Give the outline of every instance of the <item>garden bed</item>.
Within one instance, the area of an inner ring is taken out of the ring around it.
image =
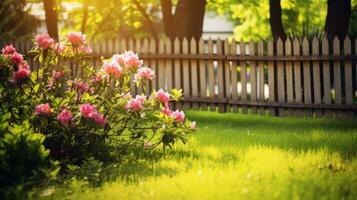
[[[159,149],[141,156],[139,160],[118,168],[113,167],[106,173],[113,174],[119,174],[112,181],[107,181],[96,187],[88,186],[84,180],[67,180],[65,185],[58,185],[37,189],[44,199],[109,199],[257,199],[354,199],[357,195],[357,134],[357,125],[355,121],[318,119],[277,118],[232,114],[223,114],[195,111],[187,113],[189,117],[197,121],[198,127],[197,134],[190,136],[188,145],[176,145],[174,149],[163,152]]]

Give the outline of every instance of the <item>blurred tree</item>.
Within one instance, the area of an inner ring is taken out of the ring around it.
[[[351,12],[351,0],[328,0],[328,10],[327,14],[326,19],[325,31],[328,39],[331,40],[336,36],[337,36],[341,39],[345,38],[348,32],[349,21]]]
[[[45,13],[45,19],[46,23],[47,31],[50,37],[51,37],[58,41],[59,38],[58,33],[58,22],[57,9],[56,0],[43,0],[43,2]]]
[[[285,41],[286,40],[286,36],[283,25],[282,20],[282,12],[280,0],[270,0],[269,3],[270,21],[270,25],[272,34],[274,39],[276,40],[279,38],[280,38]]]
[[[222,16],[226,17],[231,20],[236,24],[234,31],[235,38],[239,40],[242,39],[246,41],[251,39],[255,40],[262,39],[266,39],[272,36],[270,24],[269,0],[208,0],[208,8],[217,12]],[[288,37],[300,37],[307,35],[310,37],[314,35],[322,35],[324,29],[326,13],[327,13],[327,0],[280,0],[282,13],[282,22],[285,32]]]
[[[351,7],[352,7],[351,11],[351,15],[349,29],[349,33],[350,37],[355,39],[356,37],[357,39],[357,0],[352,0],[351,5],[352,3]]]
[[[161,0],[161,5],[163,17],[163,23],[165,32],[168,37],[173,38],[177,37],[181,39],[185,38],[190,39],[193,37],[197,39],[201,37],[202,33],[204,16],[206,4],[206,0],[179,0],[176,5],[175,13],[172,12],[173,5],[171,0]]]
[[[39,24],[39,20],[34,16],[29,14],[29,9],[26,5],[26,0],[1,0],[0,3],[0,41],[7,41],[21,38],[22,37],[30,37],[32,33],[36,32],[36,29]]]

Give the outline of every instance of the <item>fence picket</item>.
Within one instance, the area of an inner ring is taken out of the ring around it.
[[[161,58],[158,61],[158,89],[165,89],[165,60]],[[163,38],[162,37],[159,41],[159,52],[157,52],[161,55],[165,54],[165,42]]]
[[[199,62],[199,78],[198,76],[200,83],[200,97],[202,98],[206,98],[207,94],[207,90],[206,73],[206,63],[204,59],[200,59]],[[198,50],[199,52],[197,53],[201,55],[205,54],[204,42],[202,38],[200,38],[198,46],[199,46]],[[205,103],[201,103],[200,106],[202,110],[207,110],[207,106],[209,106]]]
[[[158,75],[157,60],[155,58],[151,58],[153,59],[150,59],[150,63],[151,69],[155,71],[155,81],[154,79],[151,83],[151,87],[150,85],[151,90],[157,90],[158,86],[157,88],[157,81],[158,83],[157,79],[159,78]],[[156,42],[152,37],[149,42],[149,54],[151,55],[155,55],[156,53]]]
[[[295,99],[295,103],[301,104],[302,102],[302,90],[301,67],[301,62],[299,61],[295,61],[293,62],[294,66],[294,76],[295,80],[294,83]],[[301,48],[300,47],[300,41],[295,38],[293,42],[293,54],[294,56],[298,56],[302,55],[300,53]],[[295,110],[295,115],[301,117],[302,115],[302,111],[300,110]]]
[[[328,61],[324,61],[323,64],[323,79],[324,95],[323,100],[324,98],[324,104],[330,105],[332,102],[331,93],[331,89],[330,70],[330,64]],[[322,55],[324,56],[328,56],[329,54],[329,45],[328,40],[325,35],[324,38],[322,40]],[[332,112],[331,114],[330,110],[327,110],[327,108],[324,112],[324,116],[327,117],[331,117]]]
[[[258,98],[260,102],[264,102],[265,100],[265,84],[264,63],[263,61],[259,61],[258,64],[258,94],[259,94]],[[259,56],[263,56],[264,54],[264,45],[263,41],[259,41],[258,46],[258,54]],[[260,114],[263,115],[265,114],[265,109],[264,107],[260,107]]]
[[[144,54],[144,55],[149,53],[149,42],[147,38],[146,37],[143,41],[142,48],[142,52],[140,53]],[[149,96],[150,94],[150,81],[148,80],[144,83],[143,84],[143,91],[145,92],[146,96]],[[150,63],[149,59],[144,58],[143,61],[145,65],[151,65],[150,64]],[[151,66],[147,66],[149,67]]]
[[[231,70],[230,61],[229,59],[225,59],[224,64],[224,77],[223,75],[224,81],[224,89],[225,87],[224,96],[228,99],[226,100],[231,100],[231,89],[230,91],[231,79],[230,81],[231,76],[230,72]],[[224,42],[224,48],[223,55],[229,55],[230,53],[230,45],[228,40],[227,38]],[[231,108],[230,104],[226,104],[226,111],[231,112]]]
[[[292,103],[294,102],[293,95],[293,64],[291,61],[287,61],[286,64],[286,79],[287,101],[288,103]],[[292,44],[289,38],[285,42],[285,55],[287,56],[291,56],[292,54]],[[293,115],[294,113],[293,109],[288,109],[288,115]]]
[[[213,60],[208,60],[208,69],[209,93],[210,99],[213,100],[215,99],[215,83],[214,66]],[[210,56],[214,56],[213,51],[213,42],[211,38],[209,38],[208,43],[208,55]],[[216,107],[214,103],[210,103],[210,109],[211,111],[215,111],[216,109]]]
[[[333,70],[334,76],[334,82],[335,100],[335,104],[340,105],[342,104],[342,95],[341,76],[341,65],[340,61],[334,61],[334,68],[333,66],[334,72]],[[333,55],[338,56],[340,55],[340,42],[337,36],[336,36],[333,41]],[[342,116],[342,112],[338,111],[335,112],[337,118],[341,118]]]
[[[273,61],[269,61],[268,64],[268,76],[269,94],[269,103],[275,103],[276,99],[275,101],[275,72],[274,67],[275,69],[274,63]],[[272,45],[274,45],[273,41],[270,40],[268,43],[268,50],[267,52],[268,56],[273,56],[274,54],[273,50],[274,46]],[[269,112],[271,116],[275,116],[276,115],[276,111],[275,108],[269,108]]]
[[[241,62],[240,60],[241,74],[241,98],[243,102],[247,102],[247,74],[246,61],[242,60]],[[243,40],[240,43],[240,56],[245,56],[246,54],[245,44]],[[248,109],[246,105],[245,104],[242,108],[242,112],[244,113],[248,113]]]
[[[231,92],[232,90],[231,96],[232,100],[236,101],[238,100],[238,96],[237,83],[238,83],[237,76],[237,68],[238,64],[236,60],[235,62],[233,59],[231,67]],[[230,45],[230,50],[229,54],[232,55],[237,55],[237,45],[235,40],[232,40],[232,42]],[[233,105],[233,112],[238,112],[238,107],[237,105]]]
[[[183,59],[183,80],[183,89],[184,97],[185,99],[189,99],[191,97],[190,86],[190,70],[189,61],[186,57],[186,59]],[[189,46],[188,41],[185,37],[183,40],[182,47],[183,48],[182,51],[183,55],[188,55],[189,53]],[[191,106],[190,102],[184,102],[184,108],[186,109],[191,108]]]
[[[283,61],[279,61],[278,63],[277,61],[277,76],[278,100],[279,103],[285,103],[285,87],[284,74],[284,70]],[[283,56],[283,43],[280,37],[277,42],[277,55],[279,56]],[[285,113],[284,108],[279,108],[279,116],[285,116]]]
[[[303,71],[304,79],[303,77],[304,87],[304,103],[306,104],[310,104],[312,103],[311,92],[311,77],[310,72],[311,74],[310,62],[306,61],[304,61],[303,64]],[[303,40],[302,47],[302,51],[304,56],[310,55],[309,54],[309,43],[306,37]],[[310,109],[306,109],[305,114],[307,116],[312,116],[312,110]]]
[[[257,100],[257,76],[256,63],[255,61],[251,61],[249,62],[250,68],[250,81],[251,93],[250,100],[254,102],[258,101]],[[250,41],[249,44],[249,55],[251,56],[255,56],[255,45],[253,41]],[[252,106],[251,110],[252,114],[256,114],[257,112],[257,108],[256,106]]]
[[[313,64],[313,80],[314,100],[314,104],[321,104],[321,87],[320,82],[321,84],[320,75],[320,64],[318,61],[314,61]],[[319,43],[317,38],[315,37],[314,36],[312,43],[312,53],[314,56],[318,56],[319,54]],[[316,109],[315,112],[315,113],[317,117],[321,117],[322,115],[322,113],[320,109]]]
[[[345,99],[345,103],[349,105],[353,104],[353,85],[352,70],[352,66],[351,61],[347,60],[346,59],[344,67],[345,73],[345,95],[346,95]],[[349,37],[347,36],[344,41],[344,55],[347,56],[351,56],[352,54],[351,45],[351,41]],[[345,113],[346,115],[346,117],[351,117],[353,116],[353,112],[349,111]]]
[[[182,85],[181,80],[182,82],[181,67],[181,60],[177,59],[175,59],[174,62],[174,87],[177,88],[182,89]],[[180,42],[178,38],[175,38],[174,43],[174,55],[180,55]],[[175,103],[175,107],[179,109],[183,108],[181,102],[177,102],[179,103]]]
[[[219,100],[223,100],[225,98],[224,93],[224,67],[223,62],[222,60],[218,60],[217,63],[218,63],[217,68],[217,74],[218,96]],[[223,55],[222,49],[223,47],[222,41],[219,37],[217,40],[216,47],[216,53],[219,57],[219,55]],[[218,109],[219,112],[224,112],[226,111],[225,106],[225,104],[219,103],[218,107],[219,111]]]
[[[196,59],[192,59],[190,60],[191,74],[191,82],[192,96],[193,98],[197,98],[198,96],[198,79],[199,81],[198,72],[198,64]],[[190,42],[190,54],[193,55],[197,55],[197,44],[195,39],[193,37]],[[192,103],[192,108],[196,110],[198,110],[199,106],[199,104],[197,103]]]

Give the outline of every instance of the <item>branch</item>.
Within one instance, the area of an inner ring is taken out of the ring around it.
[[[150,30],[151,34],[156,41],[158,40],[158,36],[155,28],[153,24],[153,22],[149,16],[146,12],[145,10],[140,4],[137,0],[133,0],[133,2],[139,11],[143,16],[145,19]]]

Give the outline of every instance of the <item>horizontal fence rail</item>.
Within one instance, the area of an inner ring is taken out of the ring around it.
[[[273,116],[298,116],[335,117],[340,118],[357,116],[357,72],[356,68],[357,58],[357,41],[351,41],[348,37],[343,42],[336,38],[329,42],[326,38],[309,40],[305,38],[301,40],[286,40],[250,42],[222,40],[178,40],[161,39],[157,42],[153,39],[121,39],[92,42],[91,46],[94,50],[93,65],[97,68],[101,67],[100,56],[110,57],[114,54],[130,50],[136,51],[144,61],[145,64],[156,71],[156,79],[146,85],[152,90],[164,89],[169,90],[173,88],[183,89],[184,99],[181,103],[174,103],[170,106],[177,108],[207,110],[223,112],[236,112],[258,114],[264,114],[268,113]],[[32,46],[30,41],[18,41],[14,44],[20,52],[27,52]],[[143,88],[137,88],[133,82],[131,88],[133,94],[140,93]],[[28,58],[28,62],[34,66],[38,65]]]

